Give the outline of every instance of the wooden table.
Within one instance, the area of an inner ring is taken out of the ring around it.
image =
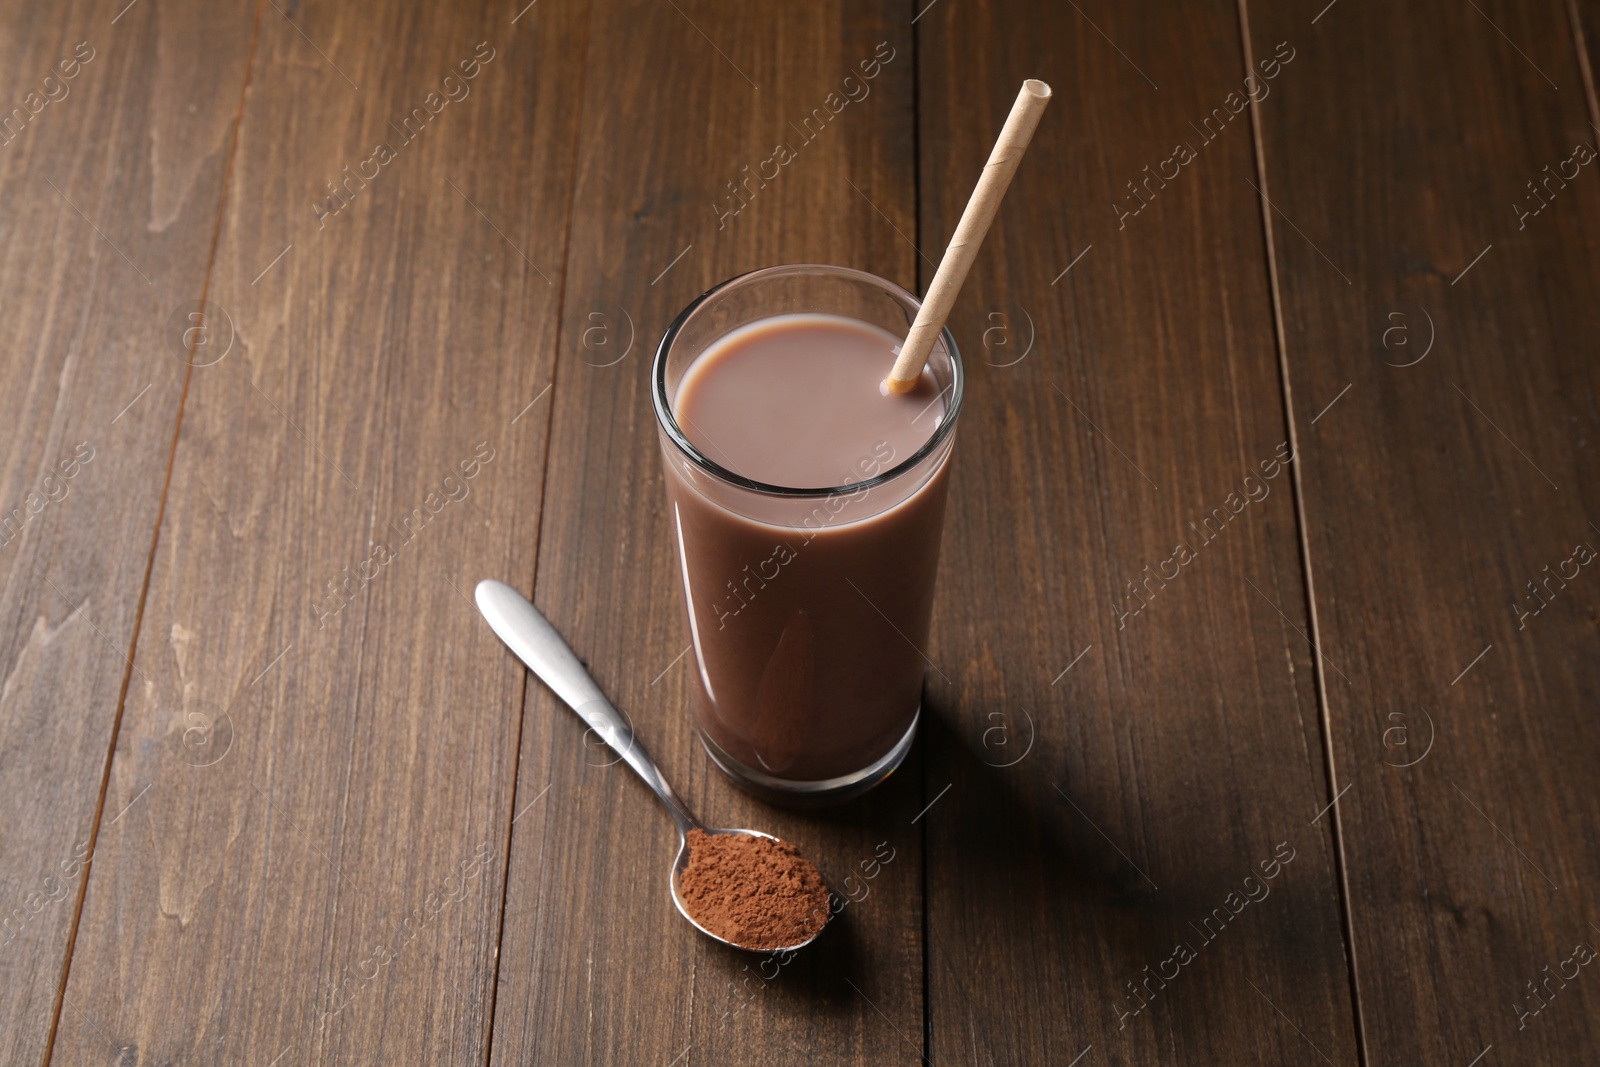
[[[1597,0],[1132,4],[951,1],[737,5],[691,0],[397,2],[6,1],[0,131],[0,427],[0,1060],[7,1064],[1336,1064],[1592,1064],[1600,1054],[1600,788],[1599,526]],[[774,810],[737,794],[707,763],[686,713],[689,677],[646,371],[674,314],[713,283],[762,264],[821,260],[925,286],[1019,82],[1050,80],[1055,100],[951,320],[970,370],[929,660],[923,734],[905,768],[863,801],[820,815]],[[473,610],[472,583],[492,575],[531,591],[709,822],[766,827],[803,845],[850,901],[826,939],[784,966],[710,944],[667,903],[674,835],[652,798],[506,652]]]

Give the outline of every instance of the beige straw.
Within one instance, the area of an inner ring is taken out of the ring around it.
[[[1051,88],[1041,80],[1025,80],[979,180],[969,200],[885,384],[888,392],[905,393],[913,388],[956,299],[1051,96]]]

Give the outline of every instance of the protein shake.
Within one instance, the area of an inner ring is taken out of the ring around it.
[[[896,766],[910,743],[920,705],[954,417],[959,402],[960,364],[948,339],[912,393],[884,396],[879,387],[916,305],[913,297],[879,278],[839,268],[783,267],[740,277],[702,298],[670,330],[657,357],[656,396],[662,431],[672,530],[685,589],[697,719],[708,750],[720,767],[749,788],[781,798],[841,796],[868,788]]]

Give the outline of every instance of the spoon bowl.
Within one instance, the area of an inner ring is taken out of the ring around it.
[[[685,919],[703,933],[717,941],[743,950],[774,953],[795,951],[808,945],[819,936],[831,917],[831,908],[821,924],[811,936],[795,944],[780,946],[752,946],[741,944],[717,934],[700,923],[685,904],[680,895],[679,878],[688,865],[690,853],[686,834],[680,836],[680,847],[671,870],[670,887],[673,903]],[[781,842],[780,838],[757,830],[726,828],[722,829],[700,828],[707,835],[743,835]]]
[[[627,720],[611,705],[558,632],[527,598],[505,583],[488,579],[477,584],[475,598],[480,611],[503,642],[635,771],[666,806],[679,831],[680,846],[669,876],[671,897],[678,910],[697,929],[721,943],[749,951],[780,952],[801,948],[813,941],[831,918],[832,909],[812,936],[796,944],[780,947],[743,945],[712,932],[695,919],[679,895],[679,877],[689,864],[688,832],[695,829],[709,835],[743,835],[781,841],[772,835],[750,829],[711,829],[704,826],[678,798],[636,738]]]

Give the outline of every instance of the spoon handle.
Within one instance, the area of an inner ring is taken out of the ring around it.
[[[609,702],[555,628],[525,597],[507,584],[494,580],[480,581],[474,595],[481,613],[509,649],[631,766],[667,806],[682,834],[701,825],[679,800],[635,736],[629,723]]]

